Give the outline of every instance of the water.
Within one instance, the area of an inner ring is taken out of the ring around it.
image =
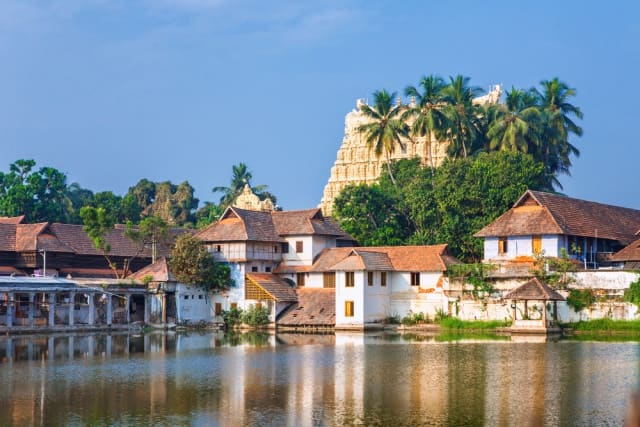
[[[537,426],[622,425],[630,393],[638,384],[640,344],[633,342],[517,342],[507,338],[493,339],[382,333],[339,333],[328,335],[278,334],[255,334],[225,336],[221,333],[187,334],[118,335],[92,334],[0,338],[0,426],[50,425],[95,426],[161,425],[165,426],[246,425],[301,426],[330,425]]]

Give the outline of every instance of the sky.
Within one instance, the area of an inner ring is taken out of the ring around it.
[[[578,91],[573,103],[582,109],[584,136],[571,140],[582,152],[573,162],[571,177],[562,176],[563,192],[574,197],[640,209],[640,142],[635,130],[640,89],[640,3],[629,1],[598,2],[428,1],[322,0],[304,2],[289,0],[0,0],[0,171],[8,171],[9,164],[18,159],[34,159],[38,166],[52,166],[66,173],[69,181],[95,191],[111,190],[122,195],[141,179],[191,183],[200,201],[218,201],[220,194],[212,194],[211,187],[229,185],[232,165],[245,162],[253,174],[253,185],[266,184],[285,210],[317,207],[343,136],[345,115],[355,107],[356,100],[382,88],[400,93],[426,74],[471,76],[471,83],[486,89],[494,84],[525,89],[557,76]]]

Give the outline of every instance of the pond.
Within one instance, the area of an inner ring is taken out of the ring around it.
[[[0,426],[49,425],[196,425],[273,425],[284,426],[345,425],[432,425],[453,426],[622,425],[631,391],[638,387],[639,342],[549,341],[532,337],[516,337],[401,334],[393,333],[275,334],[261,333],[226,335],[220,332],[203,333],[55,335],[0,337]]]

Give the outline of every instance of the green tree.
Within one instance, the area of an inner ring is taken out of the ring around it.
[[[94,195],[93,191],[82,187],[77,183],[71,183],[67,190],[67,196],[71,204],[68,216],[68,222],[74,224],[82,224],[82,220],[79,214],[81,207],[88,206],[93,204]]]
[[[431,148],[431,142],[434,137],[437,142],[445,137],[448,122],[445,112],[445,102],[443,94],[443,90],[446,86],[444,80],[438,76],[430,75],[428,76],[423,76],[419,83],[419,88],[412,86],[408,86],[405,90],[405,96],[413,97],[415,100],[415,105],[407,110],[403,115],[403,119],[412,119],[411,134],[415,137],[425,137],[425,142],[429,150],[428,154],[431,168],[434,168],[433,155]]]
[[[542,138],[541,119],[541,112],[536,103],[537,99],[534,93],[513,88],[506,92],[506,100],[504,105],[499,104],[488,108],[493,113],[489,125],[487,137],[491,150],[513,151],[536,154]]]
[[[450,77],[450,82],[448,86],[444,88],[442,92],[445,103],[445,110],[448,121],[448,134],[450,141],[449,150],[449,155],[455,158],[460,157],[467,157],[472,154],[481,145],[483,134],[483,130],[480,111],[479,107],[473,104],[473,99],[479,95],[482,90],[478,87],[469,85],[470,78],[458,75],[455,77]]]
[[[148,247],[151,249],[152,257],[152,262],[156,261],[158,254],[158,245],[168,243],[169,235],[169,228],[167,223],[161,218],[153,216],[149,216],[141,220],[136,227],[131,220],[126,223],[125,236],[137,244],[141,251]]]
[[[230,184],[228,187],[218,186],[212,189],[213,193],[217,193],[221,192],[223,194],[220,200],[220,206],[222,210],[231,205],[242,192],[246,184],[249,185],[257,196],[262,200],[269,197],[275,206],[276,200],[274,196],[266,191],[267,187],[266,185],[260,185],[252,186],[251,184],[252,174],[248,167],[245,163],[241,162],[238,164],[232,166],[232,176]]]
[[[222,208],[214,203],[210,202],[205,202],[203,206],[199,209],[197,211],[195,215],[196,217],[196,228],[200,229],[205,227],[219,219],[223,212]]]
[[[405,145],[401,138],[409,138],[410,128],[402,118],[403,109],[401,105],[394,105],[393,100],[396,96],[395,92],[390,94],[384,89],[373,93],[374,99],[374,106],[364,104],[360,106],[360,110],[368,122],[358,127],[358,131],[365,135],[367,146],[374,151],[375,155],[379,157],[384,154],[389,174],[391,180],[395,185],[395,179],[392,172],[390,161],[391,155],[398,145],[404,149]]]
[[[168,224],[173,226],[192,227],[196,221],[195,214],[198,204],[198,199],[193,196],[195,191],[187,180],[177,186],[169,181],[161,182],[153,182],[142,178],[134,187],[130,187],[122,202],[124,212],[134,217],[137,212],[139,219],[152,216],[161,218]]]
[[[230,269],[227,264],[219,263],[215,261],[212,255],[208,253],[202,241],[199,240],[189,234],[183,234],[176,240],[169,263],[171,269],[178,281],[186,284],[200,286],[206,290],[219,289],[225,288],[231,284]]]

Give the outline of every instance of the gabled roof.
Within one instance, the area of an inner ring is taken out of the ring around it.
[[[149,276],[152,278],[152,282],[177,282],[177,280],[170,271],[166,257],[161,257],[154,263],[147,266],[128,276],[128,278],[136,280],[143,280],[144,277]]]
[[[553,234],[558,234],[600,238],[619,241],[624,244],[631,242],[640,222],[640,210],[621,207],[566,197],[560,195],[530,190],[527,190],[514,205],[510,210],[475,234],[476,237]]]
[[[35,251],[37,250],[38,236],[46,227],[48,223],[29,224],[18,224],[16,227],[15,250],[18,252]]]
[[[335,326],[335,316],[336,312],[335,301],[335,289],[315,288],[299,288],[295,290],[297,297],[297,302],[294,303],[281,314],[275,323],[280,326],[324,326],[326,327]]]
[[[15,251],[16,235],[16,226],[12,224],[0,223],[0,251],[7,252],[11,252]]]
[[[254,241],[261,242],[285,242],[283,236],[294,235],[327,235],[352,240],[354,239],[346,233],[330,218],[323,217],[319,208],[306,210],[286,211],[272,211],[268,212],[247,210],[236,207],[228,207],[219,221],[215,222],[196,234],[196,237],[208,242]]]
[[[312,267],[312,272],[337,271],[348,271],[365,270],[382,271],[389,270],[407,272],[447,271],[447,265],[460,262],[448,254],[446,243],[441,245],[419,246],[393,246],[371,247],[341,248],[332,248],[324,249],[315,261]]]
[[[294,289],[282,279],[270,273],[246,273],[246,279],[251,283],[257,286],[269,295],[276,301],[287,302],[292,302],[297,301],[297,296]]]
[[[53,223],[48,227],[51,231],[60,242],[73,250],[77,255],[102,255],[102,252],[95,248],[91,240],[84,231],[82,225]],[[125,236],[125,227],[117,224],[111,234],[105,239],[111,246],[110,256],[122,256],[126,257],[135,255],[138,251],[137,244]],[[146,249],[140,254],[146,257],[150,257],[150,250]]]
[[[526,300],[549,301],[549,300],[556,301],[564,301],[565,298],[547,285],[541,282],[538,278],[534,278],[510,292],[503,299],[516,300]]]
[[[611,261],[619,262],[636,261],[640,261],[640,239],[634,241],[616,253],[611,256]]]
[[[0,224],[21,224],[25,217],[25,215],[20,215],[22,216],[12,217],[0,217]]]

